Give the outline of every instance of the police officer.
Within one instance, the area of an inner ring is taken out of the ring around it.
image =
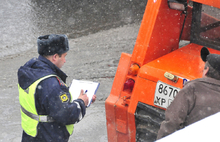
[[[86,107],[88,103],[88,98],[86,94],[84,94],[82,89],[78,99],[72,101],[68,86],[65,84],[67,76],[60,68],[63,66],[66,61],[65,58],[69,49],[68,39],[66,35],[58,35],[52,34],[50,35],[40,36],[37,40],[39,57],[31,59],[24,65],[19,68],[18,73],[18,79],[19,99],[21,107],[21,124],[23,129],[22,142],[67,142],[69,138],[73,131],[73,125],[81,120],[84,116],[86,112]],[[95,101],[96,97],[94,94],[93,98],[93,102]]]

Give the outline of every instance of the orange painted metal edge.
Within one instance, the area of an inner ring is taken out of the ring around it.
[[[146,53],[147,47],[144,46],[148,46],[147,43],[149,43],[152,31],[153,31],[157,15],[159,7],[160,7],[161,0],[160,0],[156,3],[153,3],[153,0],[152,1],[148,1],[142,21],[137,38],[132,55],[132,61],[134,61],[140,65],[141,66],[142,66],[144,58]]]
[[[181,13],[182,12],[176,10],[172,10],[168,7],[167,2],[166,0],[154,0],[156,1],[151,0],[153,1],[148,1],[148,3],[145,11],[136,42],[132,55],[131,62],[133,63],[137,63],[141,66],[162,56],[178,48],[179,44],[179,38],[180,32],[182,28],[182,24],[178,24],[182,23],[184,19],[184,15],[180,15]],[[138,94],[136,94],[133,91],[131,97],[130,102],[131,102],[128,107],[128,124],[129,142],[135,142],[136,140],[136,136],[135,115],[134,115],[138,102],[138,100],[131,98],[135,98]],[[174,26],[176,31],[176,33],[169,33],[173,31],[172,26],[169,25],[169,21],[171,23],[178,23]],[[162,23],[163,24],[165,25],[167,29],[172,29],[172,31],[167,32],[165,31],[161,32],[161,29],[163,27]],[[160,44],[159,42],[162,36],[167,38],[174,39],[171,41],[166,39],[166,41],[161,42],[161,45]],[[134,88],[139,84],[135,82],[135,84]],[[163,23],[164,18],[168,18],[164,20],[167,23]],[[187,28],[186,33],[191,28]],[[164,48],[160,47],[164,45]],[[172,19],[171,21],[172,17],[174,17],[173,20]],[[137,77],[136,81],[139,79]],[[160,32],[163,33],[161,35]],[[173,38],[176,37],[175,39]]]
[[[116,111],[115,109],[117,101],[119,100],[121,95],[120,92],[122,91],[128,70],[130,65],[131,55],[126,53],[122,53],[121,56],[118,66],[113,83],[110,95],[109,96],[106,100],[105,102],[106,118],[106,122],[108,138],[108,142],[117,142],[117,134],[116,127],[117,129],[116,115]]]
[[[211,6],[215,7],[220,8],[220,1],[218,0],[189,0],[192,1],[200,3]]]
[[[182,27],[182,25],[185,15],[180,13],[182,12],[180,11],[171,9],[168,7],[167,0],[150,0],[152,1],[148,1],[148,2],[143,18],[138,35],[134,49],[132,54],[132,58],[131,61],[135,63],[137,63],[141,66],[146,63],[147,63],[172,51],[178,49],[179,45],[179,37]],[[160,47],[163,46],[163,48]]]

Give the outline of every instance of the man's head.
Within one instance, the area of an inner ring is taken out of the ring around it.
[[[37,41],[38,47],[38,53],[43,56],[47,58],[49,60],[59,68],[61,68],[64,64],[66,62],[65,57],[67,54],[67,52],[69,49],[68,39],[66,35],[60,35],[53,34],[49,35],[46,35],[38,37]]]
[[[216,54],[210,54],[209,50],[205,47],[204,46],[201,50],[201,57],[202,59],[205,63],[205,67],[203,72],[203,76],[205,76],[213,78],[220,80],[220,55]]]

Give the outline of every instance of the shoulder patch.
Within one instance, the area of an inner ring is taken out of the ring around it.
[[[69,99],[67,95],[66,94],[62,94],[61,96],[60,94],[60,99],[62,102],[62,103],[70,101],[69,100]]]
[[[61,86],[67,86],[65,84],[60,78],[56,77],[58,81]]]

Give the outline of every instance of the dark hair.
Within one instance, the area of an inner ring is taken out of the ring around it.
[[[204,69],[205,68],[206,70],[208,66],[209,68],[209,69],[206,75],[208,77],[213,78],[219,80],[220,80],[220,72],[214,69],[209,63],[210,62],[206,62],[205,65]]]

